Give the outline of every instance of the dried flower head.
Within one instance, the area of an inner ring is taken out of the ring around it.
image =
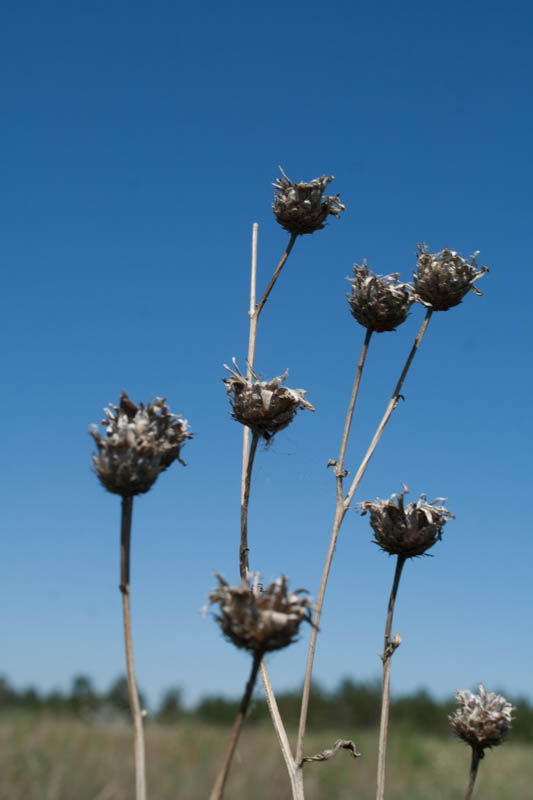
[[[444,311],[459,304],[470,289],[477,295],[483,295],[473,284],[489,270],[484,266],[477,267],[476,261],[479,251],[475,252],[470,261],[459,256],[456,251],[445,249],[435,255],[428,252],[426,245],[418,244],[417,263],[417,269],[414,273],[414,287],[417,301],[430,308],[437,311]]]
[[[466,690],[456,691],[458,708],[453,715],[449,716],[450,723],[456,735],[467,743],[482,756],[483,750],[501,744],[511,726],[512,718],[512,712],[516,709],[504,697],[493,692],[487,692],[481,682],[478,686],[479,695]]]
[[[217,573],[219,584],[209,595],[209,605],[218,604],[219,612],[216,619],[224,634],[237,646],[258,654],[281,649],[292,643],[298,634],[300,625],[304,620],[312,624],[311,614],[312,604],[304,595],[304,590],[289,592],[287,588],[287,578],[282,576],[276,580],[265,590],[251,589],[247,580],[242,580],[238,586],[232,587]],[[256,584],[259,576],[255,574]]]
[[[105,418],[101,423],[105,428],[105,436],[100,432],[97,425],[91,425],[90,435],[94,438],[98,452],[92,455],[95,471],[102,484],[111,492],[124,496],[131,496],[148,492],[160,473],[169,467],[175,459],[184,464],[180,457],[180,450],[186,440],[192,436],[188,431],[187,421],[179,415],[170,413],[165,398],[157,398],[145,407],[142,403],[137,407],[123,391],[118,407],[111,403],[104,410]]]
[[[300,389],[291,389],[281,385],[286,379],[288,371],[270,381],[263,381],[253,371],[251,380],[242,375],[233,359],[234,370],[224,365],[230,373],[231,377],[223,379],[229,399],[233,409],[232,416],[242,424],[250,427],[254,433],[268,441],[273,436],[291,422],[299,408],[315,411],[314,406],[305,399],[306,390]]]
[[[403,497],[409,490],[404,485],[404,492],[392,495],[388,500],[365,501],[360,504],[363,515],[370,510],[370,522],[375,534],[374,541],[386,552],[408,558],[422,555],[442,537],[441,531],[448,518],[455,518],[444,506],[434,505],[445,498],[438,498],[430,503],[426,502],[426,495],[422,495],[417,502],[411,502],[404,508]]]
[[[383,276],[379,276],[371,272],[365,260],[362,266],[354,264],[354,277],[348,279],[352,285],[352,295],[347,297],[351,309],[351,313],[360,324],[368,329],[378,332],[393,331],[399,325],[405,321],[410,307],[414,301],[412,294],[412,288],[409,284],[398,282],[398,273]]]
[[[273,205],[273,212],[279,224],[291,234],[310,234],[323,228],[328,215],[339,217],[341,212],[345,210],[345,206],[339,201],[339,195],[329,196],[323,196],[323,192],[334,177],[324,175],[309,182],[293,183],[287,176],[280,167],[282,175],[273,185],[275,190],[275,197]]]

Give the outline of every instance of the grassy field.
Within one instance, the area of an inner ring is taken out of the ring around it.
[[[68,718],[12,713],[0,716],[0,800],[130,800],[134,797],[130,730],[126,724],[95,725]],[[148,787],[151,800],[204,800],[208,797],[226,741],[227,730],[196,724],[169,726],[149,722],[147,730]],[[469,763],[469,749],[451,738],[447,740],[395,734],[391,739],[389,752],[387,800],[459,800],[463,797]],[[284,766],[271,730],[266,727],[249,726],[243,734],[229,779],[226,796],[230,800],[289,800],[288,784]],[[354,738],[362,758],[355,760],[342,750],[333,761],[306,765],[306,797],[310,800],[369,800],[375,796],[376,736],[369,734]],[[488,754],[481,765],[475,796],[481,800],[530,800],[533,796],[533,760],[530,746],[510,742]],[[310,755],[330,746],[344,731],[309,734],[306,750]]]

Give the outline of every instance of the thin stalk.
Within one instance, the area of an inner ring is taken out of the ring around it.
[[[380,439],[387,424],[393,412],[397,407],[400,394],[405,378],[415,355],[420,345],[429,323],[432,313],[432,309],[428,309],[417,336],[411,350],[383,417],[377,429],[372,441],[358,470],[351,485],[344,504],[348,508]]]
[[[337,490],[337,503],[331,535],[323,570],[310,639],[302,697],[302,701],[296,753],[296,762],[300,769],[303,756],[303,748],[308,710],[312,672],[317,639],[327,583],[339,533],[344,518],[349,508],[350,504],[386,426],[393,412],[397,406],[403,384],[410,366],[423,338],[433,311],[428,309],[395,388],[384,415],[354,478],[346,497],[339,503],[343,490],[342,485],[344,474],[344,460],[339,459],[336,468]]]
[[[383,664],[382,689],[382,700],[379,741],[378,758],[377,787],[376,800],[383,800],[385,785],[385,768],[388,728],[390,705],[390,670],[392,656],[400,642],[394,642],[390,639],[395,602],[403,567],[406,560],[405,556],[398,555],[394,579],[388,606],[384,639],[384,650],[381,657]]]
[[[288,772],[291,785],[293,800],[303,800],[303,783],[300,787],[297,780],[296,767],[287,734],[282,721],[275,696],[271,685],[266,667],[263,660],[261,664],[261,676],[267,704],[280,747]]]
[[[472,748],[472,756],[470,770],[469,781],[465,795],[465,800],[470,800],[471,796],[472,797],[474,786],[476,779],[480,760],[483,756],[483,751],[481,751],[476,748]]]
[[[241,702],[240,707],[233,726],[223,763],[216,780],[215,785],[210,795],[210,800],[219,800],[223,797],[224,789],[233,756],[239,737],[250,701],[260,665],[262,660],[262,654],[256,654],[253,659],[252,669]]]
[[[251,380],[253,373],[259,316],[289,256],[297,238],[297,234],[292,234],[285,250],[259,303],[256,306],[257,258],[258,224],[254,222],[252,230],[252,243],[249,316],[250,320],[247,365],[247,379]],[[247,521],[252,467],[258,440],[258,436],[252,435],[252,442],[250,446],[250,429],[244,425],[243,436],[241,486],[241,541],[239,555],[240,578],[248,576],[249,567],[247,533]],[[265,664],[261,662],[261,676],[266,698],[272,721],[288,771],[294,800],[303,800],[303,794],[298,793],[295,782],[295,766],[286,731],[283,724]]]
[[[144,744],[143,721],[135,675],[132,641],[130,602],[130,555],[133,497],[122,497],[120,561],[121,575],[120,590],[122,594],[126,662],[127,666],[128,693],[134,728],[134,748],[136,787],[136,800],[146,800],[145,748]]]
[[[312,671],[320,618],[322,610],[327,581],[329,574],[338,535],[346,510],[343,503],[343,494],[344,462],[349,435],[361,379],[373,330],[367,329],[358,364],[356,371],[341,442],[339,456],[335,468],[337,492],[337,499],[336,510],[333,528],[319,591],[311,634],[302,694],[301,709],[296,754],[296,763],[300,771],[302,766],[303,748],[309,704]]]
[[[252,335],[252,320],[255,313],[256,301],[257,256],[258,227],[258,223],[253,223],[252,230],[251,273],[250,286],[250,304],[248,313],[250,320],[249,343],[247,365],[247,379],[251,380],[253,370]],[[250,429],[244,425],[243,434],[242,462],[241,485],[241,507],[244,499],[247,464],[249,453]],[[255,352],[255,339],[257,331],[257,324],[254,331],[253,347]]]
[[[248,373],[248,378],[250,378],[254,363],[258,320],[262,310],[288,258],[296,240],[298,234],[291,234],[290,240],[260,301],[254,309],[251,308],[249,313],[250,319],[250,325],[248,355],[247,361]],[[252,276],[254,275],[254,270],[252,265]],[[253,284],[254,278],[252,277],[252,285],[256,286]]]
[[[244,491],[241,506],[241,536],[239,552],[239,558],[240,574],[241,578],[247,579],[249,570],[248,552],[249,552],[247,535],[248,513],[251,478],[255,455],[259,438],[258,434],[254,432],[252,436],[249,454],[246,460],[246,468],[244,484]]]

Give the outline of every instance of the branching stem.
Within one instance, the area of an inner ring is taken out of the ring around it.
[[[400,642],[392,641],[391,635],[394,607],[402,571],[406,558],[398,554],[394,579],[388,606],[384,639],[384,650],[381,657],[383,664],[382,687],[382,698],[378,758],[377,787],[376,800],[383,800],[385,785],[385,768],[390,702],[390,670],[392,656]]]
[[[335,468],[337,487],[337,501],[332,531],[323,570],[310,639],[302,696],[302,700],[296,754],[296,763],[301,770],[304,741],[307,719],[312,672],[317,639],[327,583],[341,525],[356,491],[392,413],[397,406],[403,384],[410,366],[423,338],[433,311],[428,309],[382,419],[354,478],[346,497],[343,498],[344,458],[353,412],[370,337],[368,331],[366,336],[358,366],[341,444],[341,454]]]
[[[122,497],[120,561],[121,575],[120,590],[122,594],[124,630],[129,702],[133,720],[134,730],[134,747],[136,786],[136,800],[146,800],[145,749],[144,744],[143,719],[136,682],[133,655],[130,604],[130,552],[133,497]]]
[[[343,494],[344,462],[348,440],[361,379],[371,337],[372,331],[367,329],[356,372],[343,432],[340,448],[340,454],[335,466],[335,472],[337,491],[337,500],[334,524],[320,586],[310,639],[302,696],[300,718],[296,754],[296,762],[300,770],[302,765],[304,740],[308,713],[312,671],[318,631],[318,626],[323,606],[326,587],[339,531],[346,511],[343,504]]]
[[[260,665],[262,660],[262,653],[254,655],[252,669],[241,702],[240,707],[233,726],[223,763],[210,796],[210,800],[219,800],[223,797],[224,789],[233,756],[239,737],[250,701]]]

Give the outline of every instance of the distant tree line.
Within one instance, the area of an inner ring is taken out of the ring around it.
[[[15,710],[75,715],[90,721],[104,720],[130,715],[126,676],[118,678],[106,692],[98,692],[89,677],[81,675],[74,677],[69,691],[42,693],[34,688],[14,689],[5,678],[0,677],[0,714]],[[341,737],[354,738],[359,730],[370,730],[378,728],[381,700],[381,688],[379,682],[355,682],[347,677],[330,692],[315,684],[312,688],[308,726],[315,729],[334,729]],[[436,699],[427,691],[422,689],[413,693],[391,698],[391,724],[406,732],[423,731],[428,734],[450,736],[448,717],[456,707],[454,696],[442,702]],[[228,727],[232,725],[238,709],[238,700],[219,695],[206,695],[192,708],[184,708],[181,689],[174,687],[165,692],[159,705],[149,717],[164,723],[189,722],[201,722]],[[509,739],[533,741],[533,705],[524,698],[516,698],[511,701],[516,707],[515,718]],[[279,693],[277,698],[281,713],[290,727],[298,724],[300,691],[292,690]],[[264,699],[258,694],[249,714],[249,723],[263,723],[269,721],[269,713]],[[141,703],[145,708],[145,702],[141,692]]]

